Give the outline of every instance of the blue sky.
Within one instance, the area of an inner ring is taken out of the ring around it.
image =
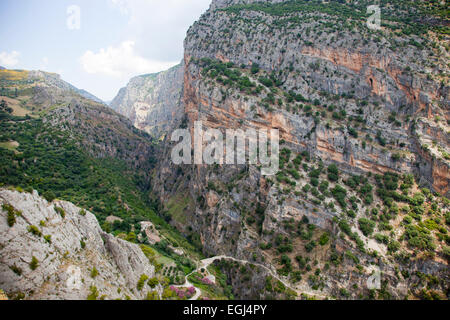
[[[209,6],[211,0],[31,0],[0,0],[0,65],[8,68],[34,70],[41,70],[60,73],[63,79],[82,89],[84,89],[105,100],[111,100],[132,76],[165,70],[179,62],[183,55],[183,41],[187,30]]]

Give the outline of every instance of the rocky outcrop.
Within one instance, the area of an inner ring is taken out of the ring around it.
[[[139,76],[131,79],[127,87],[121,89],[110,105],[112,109],[127,117],[132,121],[136,128],[140,129],[148,133],[157,139],[165,135],[173,129],[179,123],[183,116],[182,108],[180,106],[184,68],[183,61],[181,64],[161,73]]]
[[[186,197],[195,202],[195,206],[187,207],[171,216],[173,224],[191,238],[198,238],[208,255],[224,254],[247,260],[263,261],[268,267],[279,264],[278,252],[258,250],[277,235],[296,238],[295,226],[305,218],[314,226],[333,235],[333,247],[323,254],[317,253],[310,259],[317,259],[321,268],[326,266],[325,261],[337,252],[348,259],[340,266],[326,272],[326,293],[336,297],[342,294],[340,288],[363,287],[371,270],[354,272],[351,261],[361,261],[361,265],[380,264],[390,288],[389,295],[393,298],[404,298],[415,280],[405,280],[396,273],[397,262],[386,256],[387,249],[368,237],[357,245],[364,248],[357,249],[348,242],[336,239],[340,233],[335,221],[347,215],[347,209],[335,208],[334,199],[328,200],[316,193],[322,201],[307,196],[307,189],[312,168],[337,164],[344,175],[339,183],[344,186],[349,176],[372,177],[370,184],[374,185],[374,176],[389,173],[414,174],[421,186],[427,186],[437,192],[448,195],[449,175],[448,148],[448,88],[443,80],[448,56],[441,43],[428,48],[421,37],[402,35],[387,29],[379,33],[370,32],[364,25],[347,24],[350,9],[333,1],[329,5],[341,6],[333,13],[325,4],[297,1],[215,0],[209,9],[189,30],[185,41],[183,103],[188,128],[193,129],[194,121],[202,121],[204,127],[219,129],[279,129],[283,148],[291,150],[294,155],[306,152],[314,161],[297,167],[301,177],[294,183],[283,183],[284,176],[290,177],[285,167],[282,177],[262,177],[257,167],[222,165],[211,166],[195,165],[174,166],[169,159],[173,144],[166,138],[152,185],[167,214],[174,213],[167,204]],[[353,230],[358,230],[357,219],[367,216],[372,208],[385,205],[376,195],[372,206],[363,204],[353,206],[356,213]],[[419,271],[411,264],[434,265],[433,259],[401,265],[406,273]],[[447,277],[445,261],[440,260],[437,275]],[[376,261],[369,253],[372,249],[379,251],[383,257]],[[300,286],[319,287],[305,279]],[[294,252],[303,254],[304,244],[295,247]],[[262,6],[233,6],[262,2]],[[243,290],[242,297],[255,296]],[[270,7],[285,1],[287,6]],[[285,230],[284,225],[291,225],[292,231]],[[404,239],[396,237],[406,247]],[[350,297],[358,298],[356,292]]]
[[[141,299],[146,296],[147,288],[137,290],[137,283],[143,274],[153,278],[155,270],[138,245],[124,241],[102,231],[94,215],[77,207],[71,203],[63,201],[48,202],[39,196],[35,190],[33,194],[1,189],[0,194],[0,253],[0,286],[10,298],[29,299],[66,299],[83,300],[88,298],[105,299]]]

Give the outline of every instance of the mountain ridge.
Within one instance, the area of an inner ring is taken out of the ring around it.
[[[171,131],[180,121],[182,111],[179,107],[181,98],[182,82],[183,70],[181,64],[159,73],[143,75],[132,78],[126,87],[120,89],[118,94],[110,104],[110,108],[128,117],[134,124],[138,128],[148,133],[157,139]]]

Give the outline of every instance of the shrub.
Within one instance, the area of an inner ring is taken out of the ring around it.
[[[45,241],[50,244],[52,243],[51,236],[52,235],[45,235],[44,238]]]
[[[349,127],[348,130],[348,132],[352,137],[357,138],[358,138],[358,132],[353,128]]]
[[[398,241],[391,241],[388,245],[388,250],[391,252],[395,252],[399,250],[401,245]]]
[[[90,293],[87,297],[87,300],[97,300],[99,294],[98,290],[95,286],[91,285],[93,286],[90,286]]]
[[[257,74],[260,70],[259,64],[255,63],[253,63],[251,69],[251,73],[253,74]]]
[[[373,233],[375,226],[375,222],[365,218],[362,218],[358,220],[359,226],[360,229],[365,236],[369,236]]]
[[[393,161],[399,161],[401,158],[401,154],[397,153],[393,153],[391,157]]]
[[[29,232],[36,236],[41,237],[42,235],[41,231],[35,226],[33,225],[31,225],[27,228]]]
[[[63,219],[64,217],[65,219],[66,213],[64,209],[59,207],[55,207],[55,211],[60,214],[60,215]]]
[[[305,268],[307,263],[306,259],[301,256],[296,256],[296,258],[295,258],[298,263],[300,269],[304,269]]]
[[[45,191],[42,195],[47,201],[51,203],[52,201],[56,199],[56,195],[51,191]]]
[[[359,262],[358,256],[357,258],[350,250],[348,250],[345,252],[345,256],[351,260],[356,264],[360,263]]]
[[[7,221],[9,227],[15,226],[14,225],[16,221],[15,214],[13,212],[9,211],[8,210]]]
[[[341,230],[341,231],[350,236],[352,233],[351,228],[347,221],[344,219],[339,221],[339,226]]]
[[[273,86],[273,81],[271,79],[263,77],[260,77],[259,80],[264,86],[269,87],[269,88]]]
[[[318,244],[314,241],[313,241],[309,242],[309,243],[305,245],[305,248],[307,252],[311,252],[317,245]]]
[[[163,299],[167,300],[176,296],[176,292],[169,287],[167,287],[163,290],[162,297]]]
[[[140,292],[143,288],[145,283],[148,279],[148,276],[144,274],[142,274],[137,284],[137,288]]]
[[[417,226],[411,225],[406,225],[404,236],[408,241],[409,246],[414,247],[425,250],[433,251],[436,247],[428,229]]]
[[[312,186],[316,187],[319,186],[319,180],[317,178],[313,177],[314,178],[311,178],[310,182]]]
[[[155,288],[159,283],[158,279],[156,277],[152,277],[154,278],[149,279],[147,283],[151,288]]]
[[[326,232],[322,234],[319,240],[319,244],[322,246],[325,246],[329,241],[330,236],[329,233]]]
[[[352,210],[348,210],[347,213],[347,215],[351,218],[355,218],[356,217],[356,213]]]
[[[324,181],[321,182],[319,186],[319,190],[323,193],[325,193],[327,190],[329,186],[329,182],[324,180]]]
[[[29,265],[30,269],[34,271],[35,270],[38,268],[39,264],[39,262],[35,256],[32,256],[32,259]]]
[[[97,277],[99,273],[97,269],[94,267],[93,267],[91,271],[91,275],[90,273],[91,278],[95,278]]]
[[[22,274],[22,269],[18,267],[15,265],[11,266],[10,268],[16,275],[21,276]]]
[[[335,182],[339,180],[339,171],[338,167],[334,164],[333,164],[329,166],[327,170],[328,170],[328,179],[333,182]]]
[[[146,298],[146,300],[159,300],[159,297],[157,292],[155,291],[150,291],[152,292],[148,292]]]
[[[443,252],[444,256],[448,259],[450,258],[450,246],[444,246],[443,248]]]
[[[285,254],[284,253],[281,257],[281,264],[284,265],[290,266],[291,264],[291,259]]]
[[[389,237],[385,235],[381,234],[376,234],[375,237],[374,237],[377,242],[387,244],[389,243]]]
[[[342,208],[346,208],[347,204],[346,204],[345,200],[347,193],[346,189],[339,185],[336,185],[335,188],[332,189],[331,192],[334,197],[338,202],[341,206]]]

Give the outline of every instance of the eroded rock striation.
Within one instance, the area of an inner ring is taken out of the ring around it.
[[[147,288],[138,291],[137,284],[143,274],[153,278],[155,269],[138,245],[119,239],[102,231],[94,215],[77,207],[71,203],[63,201],[48,202],[34,191],[33,194],[1,189],[0,194],[0,256],[0,286],[10,298],[31,299],[72,299],[76,300],[93,299],[143,299],[147,293]]]

